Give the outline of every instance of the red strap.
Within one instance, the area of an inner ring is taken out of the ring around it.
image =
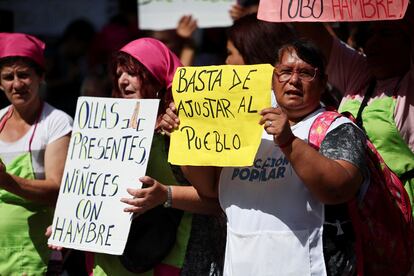
[[[93,276],[94,260],[94,252],[91,252],[85,251],[85,261],[86,271],[88,276]]]
[[[5,125],[8,120],[12,116],[13,110],[12,106],[10,106],[7,112],[3,118],[2,119],[0,123],[0,132],[2,131]]]
[[[316,149],[319,150],[321,144],[326,135],[327,132],[332,123],[338,118],[342,116],[340,113],[333,111],[326,111],[318,115],[318,116],[312,124],[309,132],[308,139],[308,143]]]
[[[181,271],[180,269],[171,265],[161,263],[157,265],[156,265],[154,269],[154,276],[179,276]]]
[[[31,152],[31,146],[39,120],[43,111],[44,104],[41,101],[41,106],[40,111],[37,116],[35,123],[34,129],[31,135],[29,142],[29,152]],[[0,122],[0,132],[3,130],[5,125],[8,120],[12,116],[13,112],[13,108],[11,105],[10,107],[5,115]]]

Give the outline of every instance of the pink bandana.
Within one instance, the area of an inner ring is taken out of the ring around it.
[[[15,56],[26,57],[31,59],[43,68],[45,67],[45,62],[43,53],[45,48],[45,43],[35,37],[27,34],[19,33],[0,33],[0,58],[10,57]]]
[[[150,72],[162,85],[168,89],[172,86],[173,77],[176,69],[182,65],[177,56],[170,51],[163,43],[155,39],[151,38],[143,38],[132,41],[119,50],[126,53],[127,53],[136,59],[144,65]]]

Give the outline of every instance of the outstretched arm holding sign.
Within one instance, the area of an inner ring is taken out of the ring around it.
[[[399,20],[377,21],[365,22],[369,25],[370,31],[370,35],[366,38],[366,42],[363,48],[367,59],[369,73],[373,74],[376,79],[385,79],[406,73],[410,66],[407,57],[411,54],[411,59],[413,59],[412,53],[414,48],[413,43],[414,32],[412,31],[414,27],[414,11],[413,4],[409,3],[403,19]],[[320,48],[328,62],[331,63],[331,59],[336,57],[339,53],[336,51],[332,53],[332,48],[336,40],[320,22],[294,22],[293,24],[301,36],[310,40]],[[345,65],[336,63],[336,67],[341,67]],[[331,74],[328,74],[329,80],[331,81]]]
[[[366,22],[369,28],[369,35],[362,47],[365,54],[363,55],[346,46],[337,39],[332,37],[325,31],[320,23],[294,23],[297,30],[304,36],[310,39],[321,48],[328,62],[327,70],[329,82],[341,92],[344,97],[339,108],[341,112],[346,111],[350,112],[356,117],[361,114],[362,122],[367,135],[379,150],[386,163],[393,171],[397,172],[402,176],[413,170],[414,150],[414,117],[407,114],[414,114],[414,94],[412,90],[414,83],[414,4],[410,2],[403,19],[397,20],[378,21]],[[410,196],[412,204],[414,196],[414,181],[412,178],[405,181],[405,186]],[[367,105],[365,109],[358,109],[365,98]],[[398,146],[389,142],[399,140]],[[381,109],[374,108],[379,104],[381,105]]]
[[[199,192],[192,186],[167,186],[169,183],[162,183],[148,176],[146,176],[139,179],[143,184],[143,188],[139,189],[128,188],[128,193],[134,197],[132,198],[125,198],[120,201],[132,205],[125,208],[124,211],[129,212],[133,212],[139,214],[143,213],[159,205],[166,203],[171,204],[170,207],[190,212],[202,214],[216,214],[220,213],[220,209],[216,199],[201,196]],[[172,189],[169,192],[168,189]]]

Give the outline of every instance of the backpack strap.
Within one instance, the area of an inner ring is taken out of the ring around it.
[[[411,170],[404,172],[401,176],[400,174],[399,178],[404,185],[405,180],[406,181],[414,178],[414,169],[411,169]]]
[[[355,122],[362,130],[363,128],[362,113],[365,108],[367,105],[369,100],[372,96],[374,92],[376,84],[376,80],[374,77],[370,82],[366,93],[365,94],[362,102],[359,109],[356,117]]]
[[[321,145],[321,144],[324,139],[329,128],[334,121],[338,118],[342,116],[340,113],[333,111],[326,111],[322,113],[314,120],[314,121],[311,126],[308,137],[308,143],[318,151]]]
[[[368,87],[361,104],[356,117],[355,122],[362,130],[363,128],[362,113],[366,106],[367,106],[369,99],[373,96],[376,85],[376,79],[372,78],[369,83]],[[404,75],[402,75],[397,82],[392,92],[394,99],[397,95],[397,92],[399,88]]]

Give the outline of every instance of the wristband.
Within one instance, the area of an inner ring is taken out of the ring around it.
[[[280,144],[276,145],[280,148],[285,148],[291,145],[294,140],[296,137],[297,136],[293,135],[288,139],[288,141],[282,144]]]
[[[163,204],[164,207],[167,208],[171,208],[172,206],[172,188],[169,184],[167,187],[167,199]]]

